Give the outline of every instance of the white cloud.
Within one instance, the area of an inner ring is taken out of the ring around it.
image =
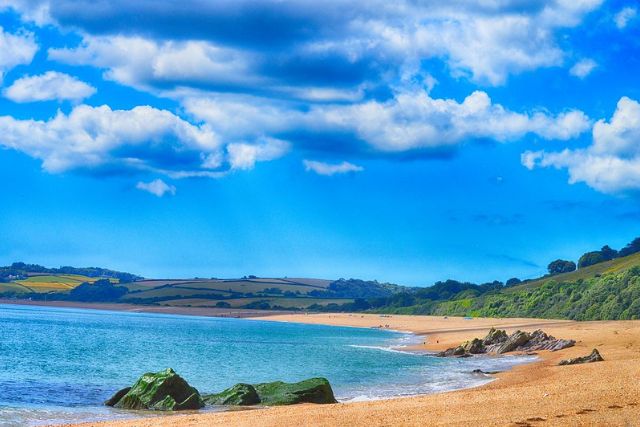
[[[201,168],[199,156],[220,150],[219,137],[206,126],[195,126],[168,111],[142,105],[129,110],[113,110],[107,106],[94,107],[81,105],[74,108],[68,116],[61,112],[47,121],[21,120],[8,116],[0,116],[0,146],[18,150],[43,161],[43,168],[50,172],[59,172],[76,169],[89,170],[95,168],[145,170],[159,170],[187,166]]]
[[[625,7],[617,13],[614,17],[614,21],[618,29],[622,29],[626,28],[630,21],[636,18],[638,12],[636,8],[632,7]]]
[[[49,59],[73,65],[89,65],[106,69],[105,78],[127,85],[142,89],[150,90],[154,84],[159,86],[189,84],[196,86],[206,83],[254,85],[264,83],[263,79],[259,78],[252,74],[250,56],[238,50],[224,48],[202,41],[156,41],[139,37],[116,36],[112,37],[99,37],[85,36],[81,45],[75,48],[53,48],[48,51]]]
[[[40,26],[52,23],[49,13],[49,5],[47,1],[43,0],[0,0],[0,11],[3,11],[7,9],[13,9],[19,13],[23,21],[33,22]]]
[[[598,64],[592,59],[587,58],[579,61],[573,65],[569,72],[572,75],[581,79],[583,79],[589,75],[596,68]]]
[[[78,101],[91,96],[96,92],[95,88],[80,80],[67,74],[51,71],[49,71],[44,74],[36,76],[26,76],[14,81],[12,85],[3,91],[4,96],[16,102],[28,102],[54,100],[65,100]]]
[[[243,169],[245,170],[252,169],[257,161],[269,161],[281,157],[289,151],[290,145],[288,142],[272,138],[264,138],[259,142],[254,144],[242,143],[232,143],[227,146],[228,161],[232,169]]]
[[[432,98],[428,93],[424,92],[398,93],[393,99],[385,102],[372,101],[350,106],[319,107],[312,111],[311,115],[316,123],[322,123],[329,128],[350,130],[354,132],[362,139],[381,151],[397,152],[415,149],[454,146],[470,139],[487,138],[502,142],[517,139],[529,133],[533,133],[545,139],[571,139],[589,128],[589,119],[581,111],[569,111],[553,117],[542,112],[529,114],[512,112],[498,104],[494,104],[485,92],[477,91],[471,94],[460,103],[452,99],[442,99]]]
[[[320,175],[331,176],[337,174],[341,174],[357,172],[363,171],[365,169],[363,167],[344,161],[340,163],[336,164],[332,164],[318,161],[308,160],[304,159],[303,162],[306,171],[311,171],[316,173]]]
[[[302,0],[261,4],[261,10],[281,17],[283,21],[265,18],[264,26],[278,36],[280,31],[293,30],[295,23],[286,20],[296,16],[302,27],[308,19],[318,31],[308,28],[304,33],[313,32],[316,37],[289,37],[289,45],[276,55],[251,43],[252,31],[246,31],[246,40],[229,31],[221,37],[218,31],[211,31],[209,40],[195,28],[191,37],[183,21],[190,12],[169,16],[170,4],[162,11],[144,4],[128,13],[148,14],[148,21],[133,24],[126,31],[134,36],[91,36],[95,21],[86,4],[81,7],[88,15],[66,16],[87,28],[82,44],[77,48],[49,50],[50,58],[67,63],[92,65],[106,69],[106,77],[138,88],[165,87],[167,83],[195,87],[204,83],[216,86],[232,84],[255,90],[281,91],[302,99],[325,100],[357,96],[357,92],[305,82],[304,87],[288,87],[290,69],[282,64],[292,63],[294,67],[326,57],[343,59],[355,65],[362,61],[384,69],[384,74],[390,81],[401,72],[404,65],[420,63],[423,59],[438,58],[447,63],[454,77],[465,76],[483,84],[500,85],[511,75],[546,67],[563,65],[565,53],[555,38],[558,30],[578,26],[585,15],[599,7],[603,0],[560,0],[545,2],[456,0],[451,2],[425,2],[399,1],[392,8],[387,2],[371,0],[366,6],[354,1],[334,1],[325,19],[318,19],[318,6]],[[199,4],[191,9],[213,14],[212,21],[233,8],[230,19],[243,20],[231,3],[208,7]],[[172,41],[170,32],[153,39],[148,35],[163,31],[163,25],[154,24],[154,19],[177,21],[175,29],[183,34]],[[104,5],[104,13],[127,16],[128,4]],[[60,5],[63,16],[74,8]],[[111,31],[120,35],[124,31]]]
[[[33,34],[29,32],[23,31],[13,34],[5,32],[0,26],[0,82],[1,84],[5,73],[18,65],[29,64],[33,59],[39,47],[36,42]]]
[[[640,103],[627,97],[623,97],[619,101],[616,109],[610,121],[599,120],[593,127],[593,142],[588,148],[572,150],[566,149],[560,152],[550,152],[540,151],[523,153],[522,158],[523,165],[530,169],[537,167],[553,167],[568,170],[570,183],[582,182],[599,191],[607,193],[614,193],[640,190]]]
[[[138,182],[135,187],[140,190],[148,192],[158,197],[162,197],[166,194],[175,195],[176,193],[176,187],[172,185],[169,185],[159,178],[150,182]]]
[[[452,147],[469,140],[487,138],[502,142],[514,140],[530,133],[545,139],[572,139],[590,128],[590,121],[583,112],[572,110],[555,115],[541,111],[525,113],[513,112],[499,104],[494,104],[485,92],[476,91],[460,102],[453,99],[431,97],[427,90],[399,91],[388,101],[369,101],[352,104],[330,104],[313,106],[305,112],[294,105],[253,97],[236,98],[227,96],[186,98],[182,101],[186,111],[196,119],[204,121],[219,134],[232,139],[258,138],[265,134],[278,134],[302,130],[318,135],[338,133],[352,135],[380,151],[397,152],[426,148]]]

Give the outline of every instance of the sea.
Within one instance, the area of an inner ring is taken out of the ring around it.
[[[407,347],[420,342],[421,338],[408,333],[387,330],[300,324],[253,320],[31,306],[3,304],[0,308],[0,426],[32,426],[165,415],[159,413],[128,411],[105,407],[102,403],[117,390],[130,385],[142,374],[171,367],[202,393],[216,393],[239,382],[254,383],[280,380],[292,382],[314,377],[326,377],[332,385],[337,399],[342,402],[382,399],[433,393],[482,385],[493,379],[489,376],[471,372],[475,369],[489,371],[510,369],[514,365],[534,361],[532,356],[475,357],[463,359],[439,358],[424,352],[407,351]]]

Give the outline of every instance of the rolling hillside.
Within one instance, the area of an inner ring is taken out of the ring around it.
[[[396,285],[350,279],[331,280],[307,278],[260,278],[253,276],[235,279],[146,279],[124,273],[103,269],[74,269],[70,267],[51,269],[36,265],[15,263],[11,266],[0,268],[0,296],[12,298],[50,299],[103,302],[114,302],[177,306],[271,309],[323,309],[353,305],[356,298],[389,296],[406,289]],[[92,275],[73,274],[83,270]]]

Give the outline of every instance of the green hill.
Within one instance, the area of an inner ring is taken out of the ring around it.
[[[414,294],[399,295],[383,300],[372,300],[368,301],[370,311],[387,313],[485,317],[527,317],[588,320],[640,319],[640,252],[631,255],[600,263],[571,272],[542,278],[511,287],[496,286],[483,289],[476,285],[455,283],[456,294],[440,297],[443,293],[418,291]],[[453,284],[444,282],[442,288],[453,289]]]
[[[614,273],[624,271],[636,266],[640,266],[640,253],[636,253],[626,257],[618,258],[578,269],[572,272],[564,273],[551,276],[547,276],[534,280],[528,281],[520,285],[509,288],[507,292],[517,292],[526,289],[536,288],[550,281],[573,282],[582,279],[586,279],[610,273]]]

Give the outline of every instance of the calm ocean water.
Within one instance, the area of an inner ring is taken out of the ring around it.
[[[329,379],[339,400],[360,400],[428,393],[478,385],[489,380],[484,376],[470,373],[473,369],[500,370],[532,359],[519,357],[456,359],[441,359],[417,353],[398,351],[398,347],[411,343],[416,337],[391,331],[213,318],[10,305],[0,305],[0,426],[29,425],[133,417],[134,413],[102,407],[101,403],[116,390],[134,382],[142,373],[172,367],[203,393],[217,392],[238,382],[295,381],[321,375]]]

